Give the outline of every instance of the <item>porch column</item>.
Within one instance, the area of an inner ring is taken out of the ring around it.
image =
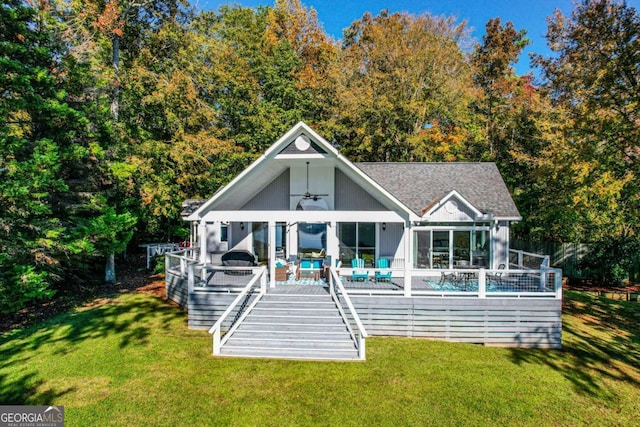
[[[411,221],[406,221],[404,229],[404,237],[403,235],[404,243],[405,258],[404,275],[404,297],[411,297],[412,265],[413,267],[413,235],[411,227]]]
[[[198,222],[197,231],[198,229],[198,239],[200,246],[200,263],[205,264],[207,261],[207,250],[206,221],[202,220]]]
[[[189,225],[190,228],[189,233],[189,247],[194,247],[197,240],[197,223],[194,222],[190,222]]]
[[[332,266],[330,266],[335,268],[337,260],[339,260],[340,255],[339,250],[339,243],[337,227],[337,221],[330,221],[328,224],[329,226],[327,230],[326,253],[331,256],[332,262]]]
[[[269,259],[268,263],[270,283],[270,287],[274,288],[276,284],[275,278],[276,276],[275,268],[276,248],[276,221],[268,221],[268,259]]]
[[[288,254],[290,258],[292,254],[298,256],[298,226],[297,222],[296,222],[289,225],[289,231],[287,234],[287,246],[289,254]]]

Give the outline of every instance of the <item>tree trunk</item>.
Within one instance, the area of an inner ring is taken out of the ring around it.
[[[112,65],[114,69],[114,73],[115,77],[114,85],[110,108],[113,119],[117,122],[119,113],[119,97],[120,93],[119,70],[120,51],[119,46],[119,37],[114,35],[112,43]]]
[[[111,103],[110,107],[112,116],[114,121],[117,122],[119,113],[119,96],[120,94],[119,69],[120,54],[119,39],[118,35],[114,35],[112,49],[112,63],[114,70],[115,79]],[[105,268],[105,284],[115,284],[116,280],[115,267],[115,255],[112,253],[107,256]]]
[[[115,258],[114,254],[111,254],[107,256],[105,271],[105,283],[108,284],[115,284],[116,280],[115,267]]]

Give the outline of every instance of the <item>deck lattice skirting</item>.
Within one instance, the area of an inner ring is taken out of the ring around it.
[[[402,336],[428,338],[456,342],[463,342],[506,347],[561,348],[561,300],[555,299],[494,298],[487,299],[454,297],[448,298],[369,296],[359,296],[352,295],[351,299],[368,333],[374,336]]]
[[[168,271],[166,274],[166,292],[169,299],[188,311],[188,328],[196,330],[208,330],[218,319],[235,299],[238,294],[233,292],[212,292],[204,290],[195,290],[191,292],[188,291],[188,281],[186,277],[182,277],[176,272]]]

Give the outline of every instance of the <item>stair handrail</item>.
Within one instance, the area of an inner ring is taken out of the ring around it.
[[[348,329],[357,346],[358,351],[358,355],[361,360],[365,360],[365,339],[369,336],[356,310],[337,273],[333,267],[329,268],[330,274],[330,280],[329,287],[330,293],[346,323]],[[348,309],[351,313],[358,330],[358,339],[356,339],[353,333],[342,307],[342,305],[336,293],[334,286],[337,287],[339,292],[343,297]]]
[[[238,320],[225,336],[225,338],[229,336],[232,331],[244,318],[249,311],[254,307],[257,302],[267,292],[266,267],[262,267],[259,273],[255,275],[219,318],[213,326],[209,329],[209,333],[213,335],[213,355],[219,355],[221,347],[224,343],[221,339],[221,332],[222,324],[239,303],[246,298],[250,291],[252,291],[257,281],[260,281],[260,291],[257,297],[242,316]]]

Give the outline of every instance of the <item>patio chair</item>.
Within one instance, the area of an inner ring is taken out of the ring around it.
[[[453,271],[442,271],[441,275],[440,284],[443,285],[446,283],[448,283],[455,286],[459,284],[462,278],[462,276]]]
[[[368,283],[369,271],[364,270],[364,266],[365,260],[361,258],[352,258],[352,267],[353,269],[351,281],[355,281],[362,280]]]
[[[389,266],[389,260],[385,258],[380,258],[377,263],[377,267],[381,270],[375,270],[375,282],[383,281],[385,280],[391,283],[392,277],[392,272]]]
[[[498,285],[502,285],[503,277],[503,271],[497,271],[499,272],[491,273],[487,274],[486,277],[487,281],[493,281]],[[504,270],[506,266],[504,265],[506,264],[502,263],[498,265],[498,270]]]

